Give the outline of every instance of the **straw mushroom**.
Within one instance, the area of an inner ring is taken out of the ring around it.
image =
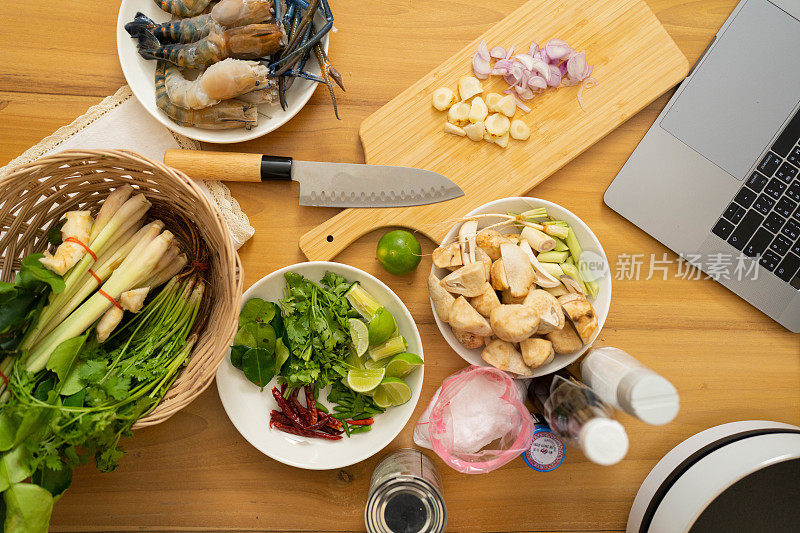
[[[540,318],[537,334],[546,334],[552,331],[563,328],[565,323],[565,318],[559,301],[549,293],[542,289],[538,289],[529,292],[522,304],[534,309]]]
[[[484,267],[482,262],[475,262],[462,267],[448,275],[442,280],[442,284],[445,289],[452,293],[472,297],[478,296],[483,292],[486,281]]]
[[[460,247],[463,265],[468,265],[476,261],[476,236],[478,223],[477,220],[472,219],[464,222],[459,229],[458,240]]]
[[[468,349],[475,349],[484,346],[484,337],[460,330],[453,328],[451,328],[454,335],[458,342]]]
[[[450,323],[453,329],[481,336],[489,336],[493,333],[492,328],[486,318],[476,311],[463,296],[459,296],[452,305],[450,309]]]
[[[530,262],[534,271],[534,280],[537,285],[544,288],[551,288],[564,287],[559,280],[546,271],[533,252],[530,245],[527,241],[522,241],[519,246],[520,250],[526,255]]]
[[[482,359],[496,368],[523,376],[532,376],[533,372],[525,363],[522,354],[515,348],[513,344],[499,339],[495,339],[488,344],[484,349],[481,354]]]
[[[501,296],[500,299],[503,304],[522,304],[525,300],[526,296],[520,296],[518,297],[512,296],[511,292],[508,289],[501,292]]]
[[[490,315],[490,319],[491,329],[497,337],[505,341],[515,343],[530,337],[537,331],[539,324],[539,318],[535,310],[529,307],[518,304],[512,304],[508,305],[502,305],[494,309]]]
[[[476,246],[476,261],[483,263],[485,275],[487,282],[490,278],[490,273],[492,264],[492,260],[484,250]]]
[[[434,265],[439,268],[454,269],[463,265],[462,259],[460,251],[460,246],[458,242],[454,242],[447,245],[441,245],[434,250],[432,256]]]
[[[487,281],[484,290],[482,294],[476,297],[470,299],[470,304],[483,316],[488,318],[490,315],[492,310],[501,305],[500,300],[499,300],[495,291]]]
[[[540,338],[529,338],[520,342],[520,348],[525,364],[534,369],[550,362],[554,359],[555,355],[552,342],[548,340]]]
[[[492,229],[485,229],[478,232],[476,240],[477,246],[484,250],[494,262],[501,257],[500,250],[500,243],[508,242],[507,237]]]
[[[509,286],[502,259],[498,259],[493,262],[490,271],[490,281],[492,286],[495,290],[502,291],[508,290]]]
[[[547,287],[543,289],[553,296],[557,298],[564,295],[569,294],[569,291],[561,284],[557,286],[552,288]]]
[[[583,294],[576,293],[573,293],[557,298],[567,316],[570,318],[578,334],[583,342],[589,342],[598,329],[599,325],[597,315],[593,307]]]
[[[445,322],[449,322],[450,316],[450,310],[455,300],[455,299],[442,285],[440,280],[435,275],[431,273],[428,279],[428,287],[430,296],[436,313],[440,320]]]
[[[553,348],[556,354],[561,354],[570,353],[580,349],[583,345],[582,341],[570,323],[565,323],[565,325],[562,329],[553,331],[545,335],[546,339],[552,342]]]
[[[508,285],[511,296],[519,297],[527,295],[534,280],[534,274],[532,266],[525,253],[520,250],[519,246],[504,242],[501,246],[501,255]]]

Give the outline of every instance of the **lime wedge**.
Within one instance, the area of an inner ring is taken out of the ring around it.
[[[418,355],[410,353],[403,353],[393,356],[386,366],[386,375],[392,377],[402,378],[408,375],[424,363],[422,359]]]
[[[369,336],[369,344],[374,346],[383,343],[393,336],[397,329],[397,325],[393,316],[384,308],[379,308],[370,321],[368,328]]]
[[[369,357],[363,362],[363,367],[368,369],[372,369],[385,368],[390,360],[389,358],[386,358],[376,361]]]
[[[345,363],[349,365],[350,367],[358,369],[364,369],[365,367],[363,359],[357,355],[355,351],[355,347],[351,346],[348,354],[345,359]]]
[[[348,372],[347,381],[347,386],[356,392],[362,393],[374,389],[381,384],[385,374],[385,369],[380,368],[378,369],[352,369]]]
[[[352,342],[356,350],[356,353],[359,357],[365,353],[369,347],[369,331],[367,326],[363,321],[352,318],[348,320],[348,321]]]
[[[375,389],[372,395],[372,398],[376,405],[381,408],[387,408],[392,406],[392,402],[386,392],[381,386]]]
[[[380,385],[373,398],[377,403],[377,397],[383,393],[388,399],[391,405],[396,406],[402,405],[409,401],[412,396],[412,392],[409,386],[401,379],[394,377],[386,377],[381,381]]]

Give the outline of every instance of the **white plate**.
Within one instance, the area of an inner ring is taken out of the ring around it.
[[[596,339],[602,329],[608,314],[611,298],[611,280],[606,255],[598,239],[585,223],[570,211],[549,201],[528,197],[511,197],[490,202],[473,210],[464,217],[478,214],[520,212],[539,207],[546,207],[548,215],[567,222],[573,229],[584,252],[588,251],[595,252],[597,261],[605,266],[606,275],[598,280],[599,290],[598,296],[592,303],[597,313],[599,326],[594,336],[580,350],[567,354],[557,354],[552,362],[534,369],[533,377],[549,374],[567,366],[582,355]],[[448,324],[439,319],[434,309],[433,314],[440,331],[450,346],[465,360],[471,364],[479,366],[491,366],[481,358],[482,349],[468,349],[459,343]],[[456,238],[457,228],[452,228],[445,237],[444,242],[450,242]],[[440,278],[448,274],[448,270],[432,267],[431,272]],[[494,220],[479,219],[479,228],[485,227],[498,221]],[[526,375],[517,379],[530,379]],[[517,233],[508,229],[505,233]]]
[[[124,26],[134,19],[136,13],[140,11],[158,23],[170,20],[171,15],[163,11],[151,0],[122,0],[117,23],[117,44],[119,60],[125,77],[135,96],[150,114],[168,128],[175,132],[196,140],[213,143],[233,143],[246,141],[266,135],[284,124],[297,114],[306,104],[316,89],[318,83],[298,78],[286,92],[287,110],[282,110],[279,103],[260,105],[258,125],[250,130],[242,128],[227,130],[213,130],[180,126],[174,122],[156,106],[154,79],[156,61],[143,59],[138,53],[136,40],[125,31]],[[320,69],[316,59],[311,58],[306,66],[306,71],[320,76]],[[324,18],[317,12],[315,20],[318,28],[324,23]],[[321,41],[326,54],[328,50],[328,34]]]
[[[425,367],[420,368],[404,379],[412,390],[412,400],[401,406],[388,408],[385,413],[376,416],[372,431],[336,441],[309,439],[288,434],[269,428],[269,412],[278,407],[270,391],[277,384],[275,379],[262,391],[231,364],[230,353],[217,372],[216,379],[219,394],[226,412],[234,425],[244,438],[264,454],[282,463],[301,468],[315,470],[342,468],[364,460],[379,452],[397,436],[411,417],[420,395]],[[306,262],[286,267],[272,273],[257,282],[244,293],[242,303],[256,297],[275,302],[282,298],[285,285],[284,274],[290,270],[316,282],[320,280],[327,270],[345,277],[348,281],[357,281],[385,307],[396,319],[400,333],[408,342],[408,351],[423,356],[421,339],[413,318],[401,300],[381,281],[367,273],[347,265],[331,262]],[[323,393],[320,401],[327,406]]]

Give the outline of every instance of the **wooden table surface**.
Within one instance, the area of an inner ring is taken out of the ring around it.
[[[607,208],[602,201],[603,192],[669,98],[666,94],[529,193],[559,203],[582,217],[595,230],[613,265],[622,254],[643,254],[642,280],[615,280],[611,311],[598,343],[623,348],[674,382],[681,394],[682,410],[674,422],[658,429],[621,415],[632,443],[626,460],[612,468],[593,465],[571,448],[563,466],[550,474],[533,472],[519,458],[494,473],[470,476],[453,472],[436,459],[443,476],[450,531],[622,531],[639,484],[661,456],[682,440],[710,426],[737,420],[768,419],[800,424],[800,340],[713,281],[678,279],[674,254]],[[56,506],[52,522],[53,531],[363,531],[363,508],[372,469],[388,450],[412,444],[412,422],[388,448],[371,459],[343,470],[308,472],[285,466],[265,457],[242,438],[227,419],[214,386],[166,423],[137,432],[126,444],[127,453],[116,473],[101,475],[88,465],[77,471],[71,488]],[[331,58],[344,77],[348,92],[338,99],[342,121],[334,120],[326,92],[320,90],[294,120],[265,138],[226,148],[346,162],[364,162],[357,134],[360,122],[406,87],[521,4],[523,0],[403,0],[388,2],[332,0],[338,32],[332,36]],[[125,83],[116,55],[115,32],[118,2],[91,0],[3,0],[0,4],[0,166],[59,127],[65,125]],[[274,269],[304,260],[296,244],[300,235],[337,212],[333,209],[297,207],[298,191],[281,184],[231,185],[257,232],[241,250],[247,286]],[[430,310],[424,282],[429,259],[410,277],[394,277],[383,272],[373,257],[379,231],[360,239],[337,259],[381,277],[403,299],[418,322],[425,348],[426,378],[422,396],[412,421],[417,419],[441,380],[465,365],[439,335]],[[647,0],[689,61],[694,62],[733,8],[736,0]],[[672,260],[667,279],[646,279],[651,255]],[[433,245],[426,241],[422,248],[429,254]]]

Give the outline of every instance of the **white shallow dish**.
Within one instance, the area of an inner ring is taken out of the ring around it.
[[[219,394],[225,410],[233,424],[245,439],[264,454],[282,463],[300,468],[315,470],[342,468],[367,459],[380,451],[394,440],[409,420],[419,399],[424,375],[424,365],[404,379],[412,390],[412,399],[403,405],[386,409],[385,413],[376,416],[372,431],[336,441],[312,439],[291,435],[269,428],[269,412],[277,407],[270,390],[277,384],[276,378],[262,391],[230,363],[230,352],[217,371],[216,380]],[[400,299],[381,281],[367,273],[345,264],[330,262],[305,262],[285,267],[262,278],[245,292],[242,299],[243,304],[252,298],[258,297],[275,303],[283,297],[285,282],[284,274],[290,270],[318,283],[326,271],[331,271],[351,281],[357,281],[385,307],[396,319],[400,333],[408,342],[408,351],[423,357],[421,338],[412,316]],[[326,405],[325,394],[321,392],[319,401]]]
[[[608,314],[611,298],[611,279],[609,274],[608,261],[604,251],[597,237],[581,219],[567,209],[548,201],[530,197],[511,197],[490,202],[481,206],[466,214],[464,218],[474,215],[481,214],[520,212],[539,207],[545,207],[549,216],[565,221],[572,227],[584,252],[593,252],[592,260],[597,264],[597,270],[603,270],[606,274],[598,279],[599,291],[598,297],[592,303],[598,316],[598,329],[594,336],[580,350],[567,354],[557,354],[552,362],[535,369],[533,376],[512,376],[523,379],[549,374],[565,367],[580,357],[596,339],[602,329]],[[448,324],[439,319],[431,302],[434,318],[443,336],[454,351],[470,364],[478,366],[491,366],[481,358],[482,349],[468,349],[459,343]],[[432,266],[431,271],[441,280],[449,271]],[[452,228],[445,237],[444,242],[450,242],[457,238],[457,228]],[[479,219],[479,229],[498,222],[498,220]],[[502,229],[500,233],[518,233],[514,228]]]
[[[137,41],[125,31],[124,26],[135,18],[136,13],[140,11],[158,23],[170,20],[172,15],[163,11],[151,0],[122,0],[117,22],[117,46],[120,63],[125,77],[135,96],[146,110],[157,120],[172,131],[199,141],[214,143],[233,143],[251,140],[270,133],[290,120],[304,107],[316,89],[317,83],[312,81],[298,78],[286,92],[287,109],[283,110],[278,102],[259,105],[258,125],[250,130],[242,128],[227,130],[214,130],[180,126],[174,122],[156,106],[154,78],[156,61],[143,59],[137,51]],[[320,69],[315,59],[310,59],[306,66],[308,72],[320,75]],[[329,35],[325,35],[321,41],[326,54],[328,51]],[[315,20],[319,28],[324,22],[324,18],[317,12]]]

